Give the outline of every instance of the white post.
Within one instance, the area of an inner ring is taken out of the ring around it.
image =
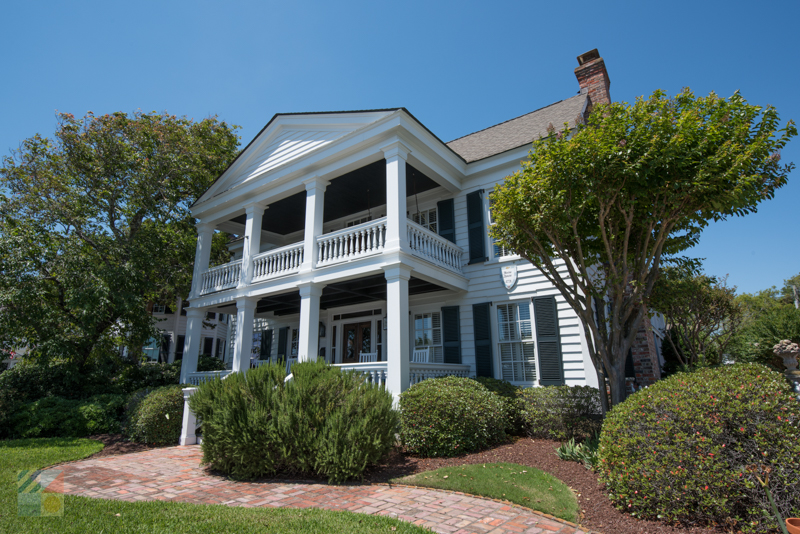
[[[255,311],[258,299],[243,297],[236,300],[237,310],[236,333],[234,348],[232,372],[246,371],[250,365],[250,358],[252,350],[254,319]]]
[[[394,249],[407,249],[407,235],[406,160],[410,150],[399,141],[386,146],[381,149],[384,153],[386,161],[386,201],[387,215],[385,248],[389,250]]]
[[[316,238],[323,234],[324,195],[329,182],[321,179],[316,176],[304,182],[306,189],[306,201],[304,242],[303,261],[299,272],[307,272],[313,269],[316,265],[318,252],[316,245]]]
[[[198,223],[196,227],[198,235],[193,273],[192,286],[190,298],[199,296],[201,287],[202,274],[208,270],[212,245],[214,226],[209,223]]]
[[[400,393],[409,387],[410,373],[409,375],[410,360],[408,287],[411,276],[411,269],[403,265],[394,265],[384,269],[387,282],[387,330],[386,334],[387,344],[387,388],[392,394],[397,404]]]
[[[189,308],[187,311],[187,322],[181,370],[180,383],[184,384],[188,383],[188,374],[196,372],[202,334],[204,310],[196,308]]]
[[[242,262],[242,273],[239,282],[238,287],[245,287],[251,284],[254,270],[254,264],[253,259],[260,251],[260,245],[262,221],[265,208],[263,204],[256,203],[246,206],[246,218]]]
[[[318,353],[319,336],[320,299],[324,285],[320,284],[305,283],[299,285],[301,300],[299,330],[298,362],[307,361],[316,361]]]
[[[196,430],[197,424],[195,414],[189,409],[189,397],[198,389],[194,388],[183,388],[184,406],[182,424],[182,429],[179,442],[180,446],[193,445],[197,443]]]

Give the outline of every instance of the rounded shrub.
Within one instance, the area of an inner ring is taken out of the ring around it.
[[[134,393],[128,404],[128,413],[126,417],[126,433],[131,440],[138,442],[159,445],[178,444],[181,432],[184,402],[181,386],[166,386],[147,391]]]
[[[770,532],[779,528],[766,489],[783,517],[797,517],[800,513],[800,405],[782,375],[756,363],[702,369],[692,373],[680,373],[635,393],[608,414],[603,425],[600,446],[600,468],[614,505],[640,517],[657,518],[673,521],[719,523],[744,532]]]
[[[19,405],[11,418],[10,437],[26,438],[43,437],[83,437],[88,435],[119,432],[125,397],[121,395],[103,394],[81,400],[67,399],[60,397],[46,397],[30,403]]]
[[[523,388],[514,385],[507,381],[497,379],[490,377],[477,377],[476,380],[491,392],[498,396],[506,407],[507,419],[508,422],[507,431],[514,435],[519,435],[523,434],[525,429],[524,406],[521,396]]]
[[[428,457],[446,457],[481,450],[506,439],[506,408],[501,399],[481,384],[472,379],[449,376],[442,378],[426,380],[414,385],[400,395],[401,441],[408,452]]]
[[[548,386],[525,388],[522,393],[522,413],[526,430],[531,437],[564,441],[571,439],[586,439],[599,432],[602,424],[602,411],[598,389],[588,386]]]

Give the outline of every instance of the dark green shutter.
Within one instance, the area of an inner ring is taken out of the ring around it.
[[[564,385],[563,362],[561,348],[556,301],[554,296],[533,298],[537,342],[539,358],[539,373],[541,385]]]
[[[475,347],[476,373],[479,376],[493,377],[494,373],[491,328],[491,316],[490,303],[473,304],[473,320]]]
[[[262,360],[270,359],[272,350],[273,330],[268,328],[267,330],[263,331],[261,336],[260,357],[261,361]]]
[[[289,327],[279,328],[278,343],[278,348],[277,352],[279,357],[287,358],[287,343],[288,339]]]
[[[467,205],[468,238],[469,258],[469,264],[483,262],[487,261],[485,244],[486,232],[486,227],[484,221],[484,212],[482,195],[483,191],[481,190],[466,195]]]
[[[460,315],[458,306],[441,307],[443,335],[443,341],[444,363],[449,364],[461,364],[460,329]]]
[[[440,236],[456,244],[455,229],[454,199],[446,199],[437,203],[438,227]]]

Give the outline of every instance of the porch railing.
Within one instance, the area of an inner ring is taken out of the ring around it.
[[[428,363],[410,363],[410,386],[427,379],[436,378],[447,376],[469,377],[470,369],[470,365],[454,364]]]
[[[324,266],[347,261],[377,253],[384,249],[386,237],[386,216],[378,219],[326,234],[317,238],[318,251],[317,266]]]
[[[216,379],[218,377],[222,379],[231,374],[232,370],[223,370],[219,371],[197,372],[188,374],[188,383],[194,386],[196,386],[203,382]]]
[[[304,243],[300,242],[258,254],[254,258],[253,282],[292,273],[298,271],[303,261],[304,249]]]
[[[202,275],[200,293],[205,294],[235,287],[238,285],[241,276],[242,266],[242,260],[237,260],[229,263],[211,268],[206,271]]]
[[[407,220],[407,237],[409,245],[414,254],[441,267],[462,275],[461,261],[463,253],[462,249],[448,240],[417,224],[410,220]]]
[[[355,371],[366,375],[367,381],[380,384],[385,384],[388,375],[387,368],[387,362],[382,362],[357,363],[347,364],[335,364],[335,366],[347,371]]]

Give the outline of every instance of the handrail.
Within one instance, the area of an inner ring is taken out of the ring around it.
[[[218,377],[224,379],[233,372],[230,370],[224,370],[220,371],[214,371],[200,372],[188,373],[187,379],[189,384],[196,386],[203,382],[208,380],[212,380]]]
[[[386,229],[387,217],[382,217],[378,219],[319,236],[316,240],[318,248],[317,266],[324,266],[351,260],[380,252],[384,248],[386,240]]]
[[[230,288],[237,286],[241,276],[242,266],[242,260],[240,259],[221,265],[213,267],[202,273],[201,278],[200,294],[205,294]]]
[[[298,271],[303,261],[304,255],[304,243],[300,242],[263,252],[253,257],[254,266],[253,273],[253,281],[261,280],[284,275]]]
[[[462,274],[461,261],[462,263],[463,250],[455,244],[418,224],[410,220],[407,220],[407,234],[409,246],[414,253],[424,259],[451,271]]]

